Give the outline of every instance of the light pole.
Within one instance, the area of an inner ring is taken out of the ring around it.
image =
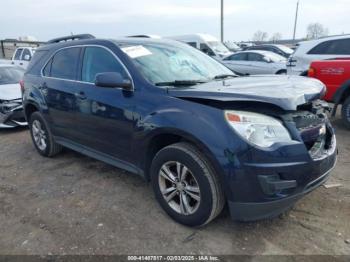
[[[220,20],[221,33],[220,37],[222,44],[224,41],[224,0],[221,0],[221,20],[220,18],[221,22]]]
[[[299,0],[298,0],[296,10],[295,18],[294,29],[293,36],[293,40],[295,40],[296,34],[296,30],[298,17],[299,5]]]

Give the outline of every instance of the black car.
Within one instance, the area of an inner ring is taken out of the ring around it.
[[[287,58],[292,54],[293,54],[294,50],[288,47],[283,45],[271,44],[266,44],[262,45],[256,45],[248,47],[247,47],[243,50],[258,50],[269,51],[275,53],[284,57]]]
[[[299,77],[271,76],[238,77],[218,62],[190,46],[171,40],[139,38],[126,38],[115,40],[96,39],[88,34],[57,39],[38,49],[24,77],[24,87],[23,100],[32,138],[37,151],[43,156],[52,157],[66,147],[110,164],[140,175],[152,183],[156,198],[165,211],[177,222],[191,226],[204,225],[219,215],[226,202],[234,220],[254,220],[274,216],[289,208],[300,198],[323,183],[328,177],[337,160],[336,140],[333,129],[325,113],[328,107],[318,100],[325,92],[325,86],[317,80]]]

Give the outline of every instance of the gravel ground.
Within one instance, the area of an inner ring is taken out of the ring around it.
[[[321,186],[298,202],[292,210],[274,219],[251,223],[236,223],[231,221],[227,209],[211,223],[201,229],[193,229],[174,223],[159,207],[153,195],[151,187],[140,177],[123,171],[69,150],[51,159],[41,157],[34,149],[27,129],[0,131],[0,254],[88,254],[211,254],[215,255],[232,254],[313,254],[350,255],[350,131],[345,129],[338,118],[334,123],[336,128],[339,147],[339,157],[337,166],[327,184],[340,183],[341,187],[327,188]]]

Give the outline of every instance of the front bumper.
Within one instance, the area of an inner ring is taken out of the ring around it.
[[[334,154],[332,162],[334,163],[331,169],[330,169],[325,173],[314,180],[309,182],[303,189],[302,191],[280,199],[264,202],[260,202],[242,203],[238,202],[228,201],[228,204],[231,216],[233,220],[242,221],[254,221],[262,219],[271,218],[277,216],[285,211],[289,209],[300,199],[305,195],[312,191],[324,183],[329,177],[333,168],[335,167],[336,161],[336,154]]]
[[[291,207],[299,199],[324,183],[330,175],[331,171],[336,165],[337,156],[336,137],[329,126],[331,134],[329,148],[314,154],[307,150],[303,144],[299,144],[287,146],[282,146],[268,153],[259,153],[253,150],[249,156],[242,159],[244,163],[240,167],[234,171],[234,176],[231,176],[229,185],[230,191],[228,198],[228,204],[232,218],[241,221],[251,221],[273,217],[278,215]]]
[[[28,124],[25,119],[24,112],[22,105],[20,105],[13,108],[10,109],[12,110],[4,111],[0,111],[0,128],[13,128],[19,126],[27,126]]]

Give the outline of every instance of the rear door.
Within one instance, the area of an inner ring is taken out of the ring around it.
[[[62,49],[55,53],[53,57],[49,60],[43,70],[43,82],[39,89],[45,94],[47,105],[48,105],[49,119],[52,123],[52,130],[56,136],[58,136],[72,140],[75,140],[79,135],[79,128],[76,123],[77,118],[76,118],[79,105],[76,97],[79,96],[77,85],[78,71],[79,71],[80,63],[81,47],[70,47]]]

